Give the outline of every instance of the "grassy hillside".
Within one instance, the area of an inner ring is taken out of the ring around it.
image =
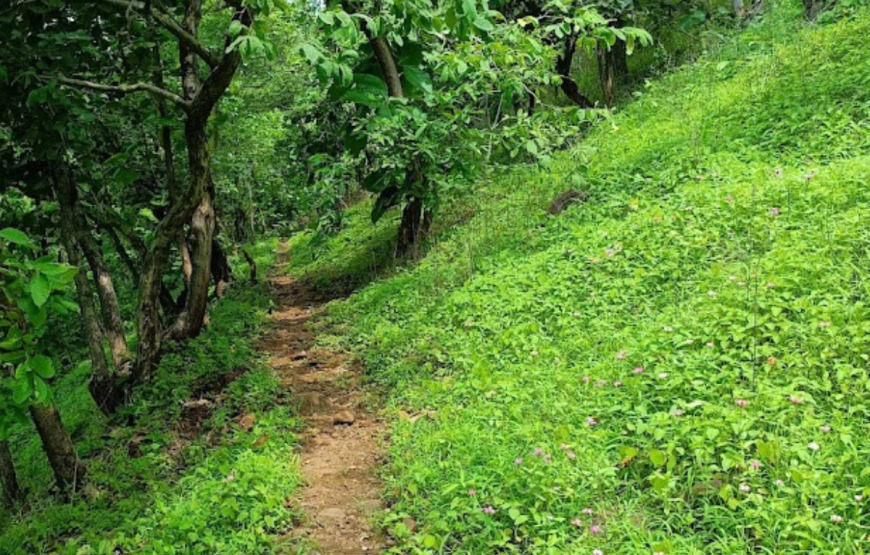
[[[870,469],[868,338],[870,331],[868,236],[870,157],[870,13],[815,27],[801,22],[799,2],[778,2],[761,20],[711,54],[643,90],[637,101],[546,170],[494,175],[472,204],[452,208],[447,218],[465,223],[444,233],[420,264],[370,284],[331,310],[334,338],[360,353],[373,379],[391,390],[391,463],[386,476],[392,507],[384,519],[399,540],[395,553],[676,554],[713,553],[862,553],[870,551]],[[370,275],[366,257],[383,252],[394,222],[386,222],[358,241],[366,206],[351,212],[349,230],[318,247],[315,259],[307,235],[293,241],[297,274],[342,276],[356,282]],[[545,215],[548,201],[580,179],[591,200],[556,217]]]

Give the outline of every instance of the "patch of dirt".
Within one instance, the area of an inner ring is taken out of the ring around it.
[[[270,364],[292,397],[309,426],[302,438],[301,467],[305,485],[300,491],[298,503],[307,519],[289,534],[293,537],[310,540],[317,551],[304,553],[326,555],[365,555],[379,553],[384,546],[384,538],[371,522],[374,514],[382,508],[377,470],[382,458],[378,441],[383,423],[367,408],[359,382],[360,369],[345,356],[315,347],[316,335],[309,326],[330,298],[287,276],[275,276],[270,279],[278,305],[273,312],[274,333],[260,345],[270,356]]]

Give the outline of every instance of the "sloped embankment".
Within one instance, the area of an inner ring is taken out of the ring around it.
[[[870,455],[867,337],[870,333],[868,236],[870,155],[870,59],[866,55],[870,14],[822,27],[801,24],[797,7],[778,3],[770,14],[716,52],[650,86],[632,106],[545,172],[518,171],[485,185],[466,223],[446,235],[417,266],[367,286],[331,311],[335,334],[364,357],[371,378],[392,387],[392,451],[386,490],[393,504],[386,518],[402,553],[683,553],[859,553],[866,549],[870,482],[864,463]],[[591,197],[556,218],[545,214],[546,203],[577,175]],[[324,259],[339,268],[348,236],[330,241]]]

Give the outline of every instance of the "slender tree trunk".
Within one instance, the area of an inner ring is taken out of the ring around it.
[[[194,337],[199,334],[205,321],[211,275],[212,251],[215,226],[214,209],[210,192],[206,191],[192,217],[190,223],[190,247],[191,273],[188,285],[184,308],[168,333],[168,337],[174,339],[181,339]],[[189,142],[188,148],[192,148]]]
[[[403,256],[407,254],[417,255],[417,246],[421,237],[428,231],[432,219],[431,214],[426,210],[422,199],[418,197],[410,197],[405,205],[399,229],[396,247],[396,256]],[[387,83],[389,95],[395,98],[403,98],[403,92],[401,81],[394,59],[388,44],[382,37],[373,37],[368,28],[363,24],[363,29],[372,47],[378,63]],[[421,181],[422,177],[419,172],[415,171],[411,175],[410,180]]]
[[[211,252],[211,263],[210,265],[212,277],[215,284],[215,294],[217,298],[223,298],[229,285],[232,280],[232,272],[226,252],[222,247],[216,236],[214,236]]]
[[[739,17],[743,17],[745,14],[745,7],[744,0],[731,0],[731,3],[734,14]]]
[[[11,507],[21,499],[21,490],[20,490],[8,440],[2,440],[0,443],[0,482],[2,482],[4,503],[7,507]]]
[[[62,422],[55,404],[36,404],[30,406],[30,413],[41,439],[43,447],[54,473],[58,487],[63,491],[75,490],[84,480],[86,472],[85,466],[79,460],[73,443]]]
[[[598,51],[599,67],[599,74],[606,105],[612,107],[618,81],[626,75],[628,71],[627,64],[627,47],[624,41],[618,40],[611,48],[599,47]]]
[[[68,167],[63,163],[53,165],[52,178],[54,183],[55,193],[60,209],[60,221],[62,232],[62,238],[69,262],[79,270],[74,279],[79,301],[81,316],[92,367],[92,373],[88,388],[99,409],[106,414],[111,413],[123,403],[123,391],[116,387],[103,350],[103,334],[93,300],[93,294],[79,250],[80,246],[77,239],[83,235],[82,230],[86,222],[78,214],[78,192]],[[102,286],[111,292],[115,306],[115,325],[122,329],[117,301],[111,281],[100,257],[98,265],[104,273],[103,278],[108,281]],[[116,348],[124,365],[130,357],[121,331],[121,347]],[[100,270],[94,270],[95,279],[100,280]],[[96,254],[91,253],[96,265]]]
[[[121,372],[126,370],[130,360],[130,354],[126,339],[120,312],[120,306],[112,277],[105,264],[101,252],[90,240],[90,233],[85,236],[80,244],[93,274],[101,307],[104,327],[112,355],[114,365],[117,371]]]
[[[257,267],[255,259],[252,256],[245,248],[240,248],[241,251],[245,259],[249,266],[249,280],[251,284],[257,284]]]
[[[576,82],[570,75],[574,54],[575,56],[577,36],[573,35],[569,35],[565,41],[565,47],[562,53],[557,60],[556,65],[556,69],[561,78],[561,88],[565,95],[576,104],[582,108],[590,108],[594,104],[580,91]]]
[[[396,250],[396,256],[400,257],[408,255],[412,257],[417,257],[419,253],[419,244],[421,239],[428,231],[431,226],[432,219],[431,212],[426,211],[424,205],[423,200],[419,198],[412,198],[404,207],[400,224]]]

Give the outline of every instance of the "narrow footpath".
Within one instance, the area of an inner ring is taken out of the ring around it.
[[[271,367],[299,405],[301,414],[309,426],[302,438],[301,469],[305,484],[300,490],[298,501],[307,518],[291,533],[306,547],[300,552],[306,555],[367,555],[381,552],[384,544],[382,536],[372,525],[372,516],[382,508],[377,470],[382,460],[378,442],[382,425],[377,416],[366,406],[364,393],[359,386],[359,368],[346,356],[315,347],[316,335],[309,326],[330,299],[288,276],[276,275],[270,279],[277,305],[273,312],[274,332],[261,346],[269,353]]]

